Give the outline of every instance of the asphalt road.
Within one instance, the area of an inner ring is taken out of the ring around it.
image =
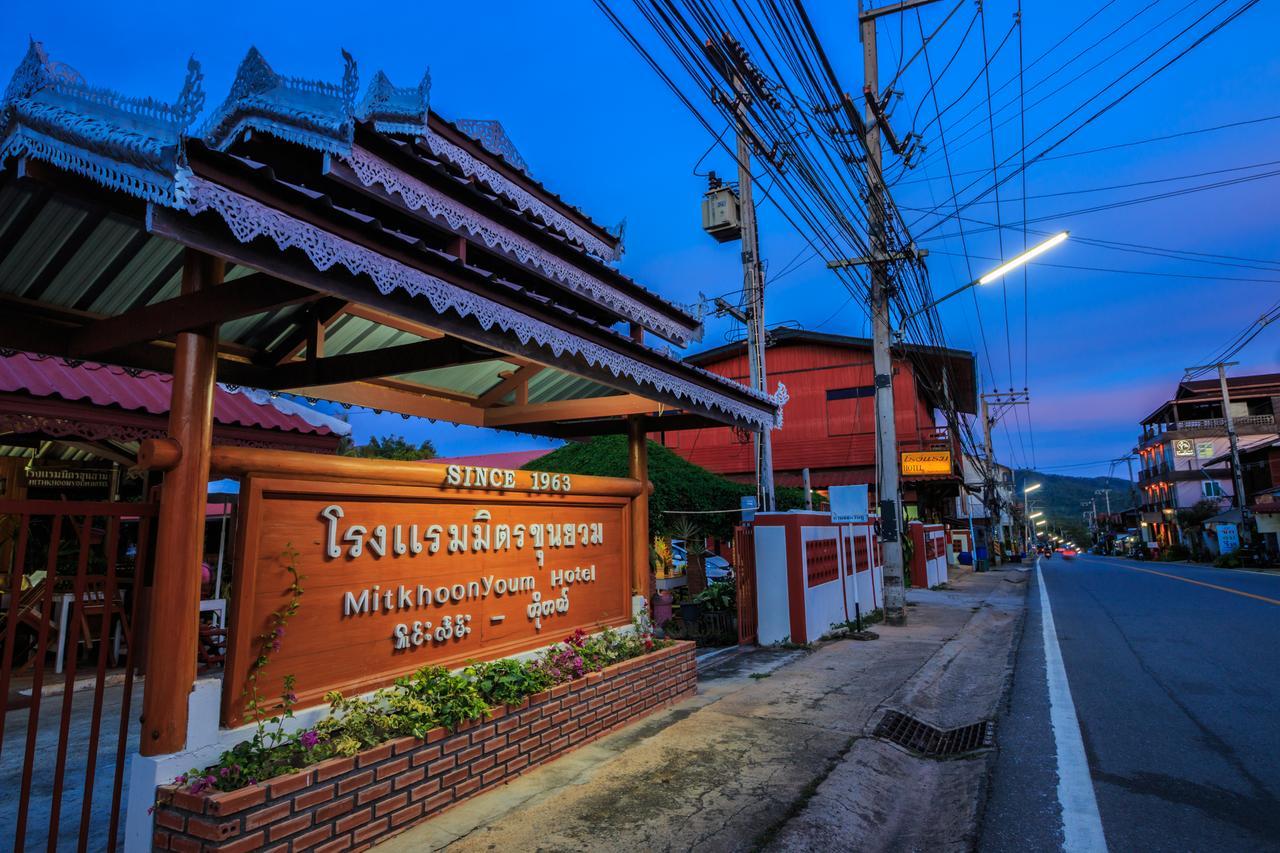
[[[1280,850],[1280,576],[1087,556],[1068,561],[1055,557],[1029,576],[1028,613],[1008,708],[997,723],[999,757],[983,828],[982,851],[1062,850],[1065,829],[1059,790],[1059,762],[1064,736],[1051,726],[1049,681],[1039,584],[1045,584],[1087,765],[1077,771],[1093,788],[1107,848],[1116,851],[1233,851]]]

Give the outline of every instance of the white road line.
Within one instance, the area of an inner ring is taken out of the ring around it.
[[[1038,558],[1036,565],[1042,613],[1043,640],[1050,705],[1050,718],[1057,752],[1058,791],[1064,834],[1064,849],[1067,853],[1105,851],[1107,847],[1078,721],[1058,641],[1045,578]]]

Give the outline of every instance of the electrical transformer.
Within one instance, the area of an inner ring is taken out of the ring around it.
[[[720,243],[739,239],[741,234],[740,212],[739,201],[736,194],[730,187],[722,185],[710,189],[705,193],[702,203],[702,228]]]

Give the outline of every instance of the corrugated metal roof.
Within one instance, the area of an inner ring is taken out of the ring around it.
[[[28,353],[0,353],[0,392],[23,393],[38,397],[55,397],[70,401],[87,401],[96,405],[157,414],[168,413],[171,391],[172,377],[151,371],[133,371],[91,362],[69,363],[62,359]],[[222,424],[322,435],[335,434],[327,425],[314,425],[301,417],[284,413],[274,405],[256,403],[243,394],[230,392],[219,386],[215,391],[215,420]]]

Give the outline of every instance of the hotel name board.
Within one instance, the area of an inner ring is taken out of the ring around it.
[[[941,451],[925,451],[901,452],[901,472],[903,476],[946,476],[952,473],[951,453],[947,450]]]
[[[249,475],[243,485],[227,668],[229,689],[224,691],[223,722],[233,726],[243,721],[243,684],[276,611],[289,603],[290,564],[304,576],[300,605],[257,682],[260,696],[273,700],[286,674],[295,676],[299,708],[320,704],[331,689],[352,695],[380,687],[426,664],[458,666],[469,660],[499,658],[560,641],[576,629],[626,625],[630,620],[631,501],[640,486],[633,481],[516,470],[423,464],[424,485]]]

